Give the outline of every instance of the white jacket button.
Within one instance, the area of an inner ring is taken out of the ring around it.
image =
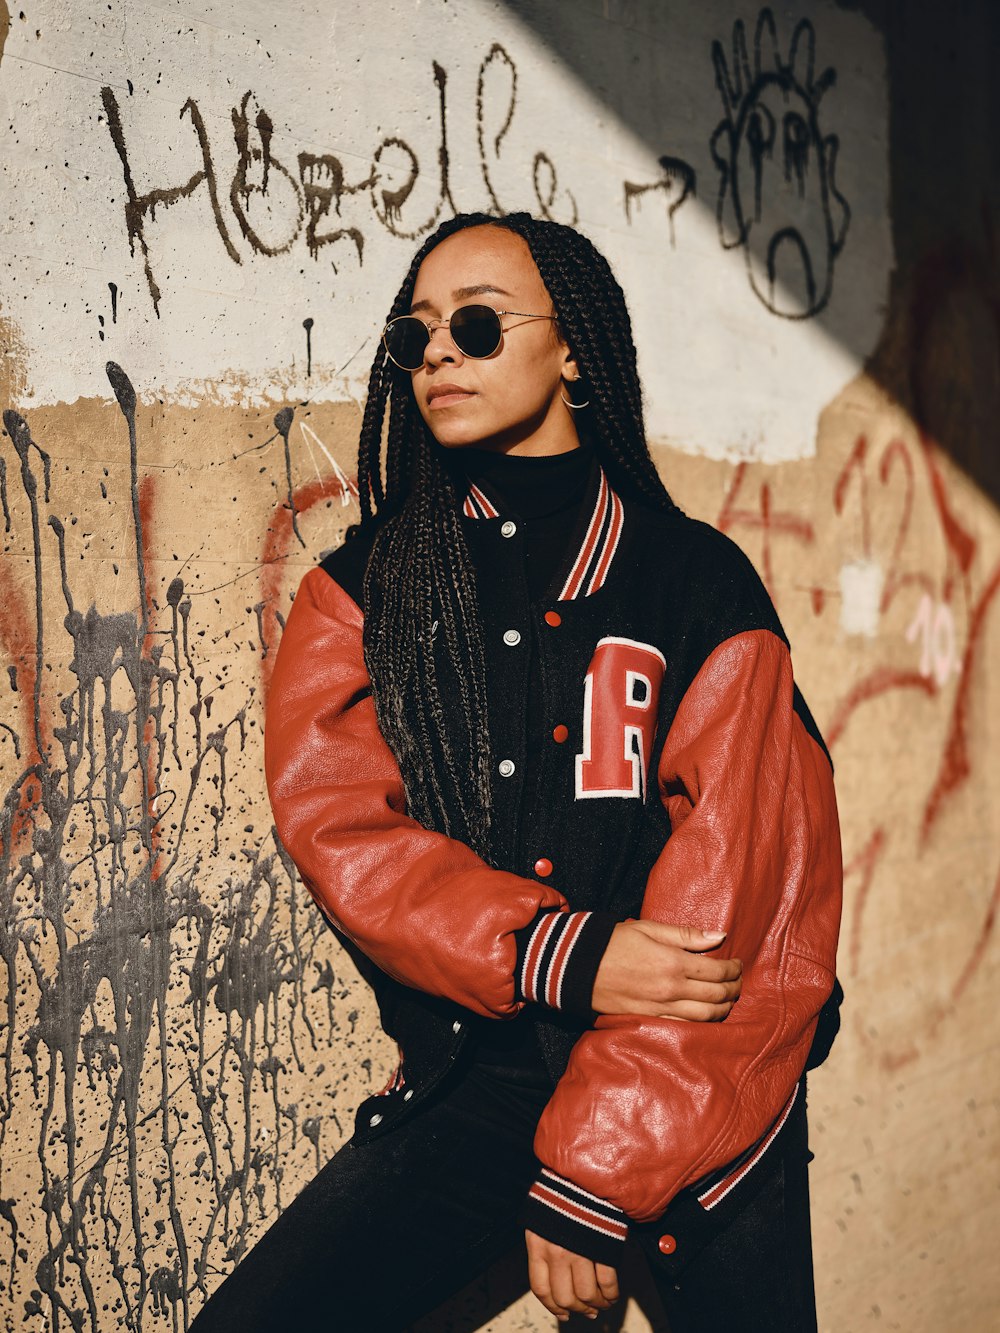
[[[408,1089],[404,1094],[404,1100],[406,1101],[410,1100],[413,1096],[413,1089]]]
[[[521,640],[521,636],[520,632],[512,628],[505,631],[503,635],[503,640],[506,645],[511,646],[517,646]]]
[[[509,759],[502,759],[498,765],[498,772],[503,777],[509,777],[513,775],[515,771],[515,765],[513,761]]]
[[[506,520],[501,526],[501,535],[506,538],[512,537],[516,532],[516,524],[510,520]]]
[[[376,1113],[370,1117],[369,1123],[370,1127],[374,1127],[383,1121],[383,1117],[380,1113]]]
[[[453,1032],[457,1034],[461,1031],[462,1027],[461,1021],[455,1020],[453,1024]]]

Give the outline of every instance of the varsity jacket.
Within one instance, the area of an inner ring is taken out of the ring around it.
[[[595,459],[591,487],[564,565],[539,603],[528,599],[520,522],[485,487],[470,486],[460,517],[476,570],[485,642],[497,849],[489,865],[463,844],[408,817],[401,774],[377,724],[363,654],[363,576],[374,533],[364,530],[304,575],[287,620],[266,702],[265,769],[277,832],[318,905],[376,991],[383,1028],[400,1046],[401,1062],[387,1087],[359,1107],[355,1132],[361,1139],[389,1131],[417,1108],[458,1060],[477,1025],[513,1018],[528,1003],[540,1007],[537,1035],[556,1088],[538,1124],[534,1149],[543,1167],[526,1204],[525,1221],[535,1232],[598,1261],[617,1264],[630,1220],[656,1220],[679,1190],[691,1187],[702,1201],[721,1195],[774,1136],[787,1114],[810,1054],[820,1012],[833,989],[843,881],[839,830],[830,756],[793,677],[789,645],[766,590],[741,548],[708,524],[621,497]],[[589,989],[614,923],[636,917],[727,931],[723,952],[743,959],[742,995],[723,1023],[592,1013]],[[537,770],[525,786],[528,718],[544,736]],[[532,653],[541,696],[525,703]]]

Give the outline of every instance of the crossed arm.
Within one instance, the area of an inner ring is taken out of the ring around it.
[[[452,1000],[485,1017],[510,1018],[524,1006],[517,986],[517,932],[525,937],[551,913],[571,910],[565,896],[549,885],[491,868],[463,843],[426,829],[406,814],[403,783],[395,760],[377,727],[362,650],[362,615],[354,601],[322,570],[313,569],[304,577],[286,624],[271,683],[265,733],[265,771],[278,832],[308,888],[327,918],[387,974],[406,984]],[[663,925],[607,922],[610,939],[592,983],[592,1005],[608,1012],[671,1014],[678,1018],[723,1018],[738,993],[739,963],[695,955],[719,942]]]

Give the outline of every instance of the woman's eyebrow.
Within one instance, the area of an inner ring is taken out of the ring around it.
[[[511,297],[511,293],[492,284],[487,283],[455,289],[452,294],[454,300],[459,300],[474,296],[488,294],[498,294],[502,296]],[[426,300],[411,303],[411,313],[432,308],[432,303]]]

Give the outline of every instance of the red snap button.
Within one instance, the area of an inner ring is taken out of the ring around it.
[[[547,624],[552,627],[557,627],[561,625],[561,617],[558,612],[551,610],[544,613],[544,619]]]
[[[676,1249],[676,1241],[674,1237],[668,1233],[659,1238],[658,1245],[659,1250],[665,1254],[672,1254]]]
[[[554,741],[561,744],[565,742],[568,738],[569,732],[567,726],[560,724],[553,729],[552,736]]]
[[[553,867],[551,861],[547,858],[543,857],[535,861],[534,868],[536,874],[543,877],[548,876],[552,871]]]

